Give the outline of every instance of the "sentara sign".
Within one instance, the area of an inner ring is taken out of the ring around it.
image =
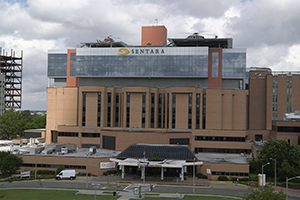
[[[208,56],[208,47],[164,47],[166,46],[158,47],[152,47],[145,46],[141,47],[115,47],[107,48],[109,47],[101,48],[77,48],[76,51],[76,56],[156,56],[177,55],[181,55],[179,56],[188,55],[197,55],[195,56],[204,55]]]
[[[114,169],[115,167],[115,162],[101,162],[100,165],[100,169]]]
[[[158,55],[156,54],[165,54],[165,49],[159,48],[161,49],[156,48],[158,49],[148,48],[135,48],[128,50],[130,49],[125,48],[121,48],[117,50],[119,55],[136,54],[134,55],[138,54],[145,55],[154,54]]]

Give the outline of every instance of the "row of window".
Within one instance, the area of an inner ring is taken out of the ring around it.
[[[216,175],[229,176],[236,176],[240,177],[241,176],[245,176],[246,177],[250,175],[247,173],[233,172],[224,172],[212,171],[212,175]]]
[[[58,132],[58,136],[63,137],[78,137],[79,135],[79,133],[77,132]],[[100,137],[100,133],[81,133],[82,135],[82,137],[93,137],[98,138]]]
[[[272,126],[272,130],[278,132],[300,132],[300,127],[291,127],[277,126]]]
[[[78,132],[58,132],[58,136],[69,137],[78,137]]]
[[[58,165],[42,164],[37,164],[37,167],[42,168],[57,168],[61,166],[62,166],[66,169],[86,169],[86,166],[76,165]],[[23,162],[22,167],[35,167],[35,164],[33,163],[24,163]]]
[[[216,136],[218,137],[212,136],[195,136],[195,141],[223,141],[238,142],[245,142],[245,137],[224,137]]]
[[[195,153],[203,152],[204,153],[226,153],[239,154],[244,153],[249,154],[251,153],[251,149],[233,149],[217,148],[199,148],[197,147],[194,149]]]

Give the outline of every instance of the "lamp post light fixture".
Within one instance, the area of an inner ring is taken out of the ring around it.
[[[90,185],[94,186],[95,190],[95,200],[96,200],[96,188],[101,185],[98,183],[93,183]]]
[[[274,179],[275,185],[274,183],[275,187],[275,192],[276,190],[276,158],[270,158],[270,159],[275,161],[275,168],[274,171],[275,169],[274,175],[274,177],[275,181]]]
[[[194,158],[193,161],[193,193],[195,193],[195,162],[196,158]]]
[[[263,187],[265,183],[264,182],[264,175],[263,170],[264,166],[269,165],[271,163],[269,162],[263,165],[262,166],[262,185]]]
[[[288,181],[292,180],[296,178],[300,178],[300,176],[298,176],[290,178],[286,177],[286,196],[287,194],[286,199],[287,200],[288,200]]]
[[[86,190],[88,187],[88,163],[89,153],[86,154],[87,158],[86,169]]]

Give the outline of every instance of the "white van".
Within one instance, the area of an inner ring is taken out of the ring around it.
[[[56,179],[59,180],[64,179],[68,179],[72,180],[76,178],[76,171],[74,170],[63,170],[58,174],[56,175]]]

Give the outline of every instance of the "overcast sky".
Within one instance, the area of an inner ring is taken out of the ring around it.
[[[47,66],[47,49],[59,49],[76,48],[80,41],[89,42],[96,42],[96,39],[103,39],[109,35],[130,45],[139,45],[141,40],[141,26],[155,25],[158,18],[158,25],[165,25],[168,30],[168,37],[186,37],[196,31],[205,37],[213,37],[217,35],[221,37],[232,37],[234,47],[247,48],[247,67],[269,67],[273,70],[300,71],[300,26],[299,19],[300,1],[292,0],[183,0],[100,0],[0,0],[0,46],[9,53],[12,48],[19,56],[22,49],[24,51],[23,62],[23,89],[22,110],[46,110]]]

